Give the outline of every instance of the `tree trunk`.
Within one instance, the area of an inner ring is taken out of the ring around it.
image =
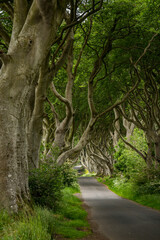
[[[34,108],[34,94],[40,69],[56,36],[57,29],[62,21],[67,1],[63,1],[57,5],[57,1],[43,1],[36,0],[32,4],[27,14],[27,8],[21,6],[22,1],[15,5],[15,13],[14,22],[11,40],[9,47],[8,54],[1,57],[3,62],[3,65],[0,71],[0,127],[1,125],[0,134],[0,190],[1,194],[0,203],[0,208],[5,208],[9,211],[17,212],[20,208],[24,206],[24,202],[26,202],[30,199],[28,187],[28,159],[27,155],[28,151],[28,142],[27,133],[29,124]]]
[[[44,108],[44,101],[46,98],[46,93],[47,89],[49,86],[50,79],[47,78],[48,74],[46,73],[47,69],[48,60],[41,69],[38,81],[38,84],[35,89],[34,108],[32,112],[31,118],[29,122],[28,129],[28,156],[29,170],[36,168],[38,168],[39,164],[39,153],[42,137],[43,130],[43,126]]]
[[[56,127],[54,138],[54,140],[52,144],[52,146],[47,155],[47,159],[52,158],[54,161],[59,156],[54,156],[56,151],[56,155],[57,155],[59,151],[59,155],[63,152],[70,147],[73,135],[72,133],[73,131],[73,108],[72,101],[73,89],[74,81],[75,77],[72,72],[73,68],[73,49],[74,33],[72,28],[69,34],[65,49],[67,49],[66,54],[62,54],[64,59],[64,61],[66,57],[67,63],[66,62],[67,68],[66,67],[67,74],[67,83],[65,91],[65,97],[61,96],[56,90],[54,85],[51,86],[52,91],[53,93],[61,102],[66,104],[66,112],[65,117],[61,122],[59,119],[58,115],[55,110],[53,104],[51,107],[53,111],[55,117]]]
[[[160,135],[157,134],[154,145],[155,149],[155,155],[156,163],[156,167],[160,166]]]
[[[29,201],[28,180],[28,166],[27,151],[28,147],[27,138],[27,123],[29,120],[28,107],[30,98],[30,94],[34,85],[27,84],[31,79],[27,75],[24,68],[23,74],[17,71],[20,69],[16,69],[17,64],[10,63],[7,67],[3,67],[2,72],[0,79],[1,86],[0,89],[0,100],[1,104],[0,113],[0,159],[1,170],[0,179],[0,189],[2,196],[0,203],[0,207],[4,207],[11,211],[18,212],[18,206],[23,205],[23,201]]]
[[[57,161],[58,165],[60,165],[64,164],[64,163],[68,158],[71,159],[77,158],[82,150],[87,144],[89,140],[89,135],[96,120],[95,118],[91,118],[89,122],[87,127],[84,132],[76,146],[63,153],[58,157]]]

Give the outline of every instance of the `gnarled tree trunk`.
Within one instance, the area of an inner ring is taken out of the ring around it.
[[[67,1],[63,1],[59,4],[55,1],[35,1],[34,0],[28,12],[27,0],[20,1],[16,0],[15,3],[15,11],[12,35],[7,55],[3,55],[1,56],[3,63],[0,74],[0,147],[0,190],[1,194],[0,203],[0,208],[5,208],[11,211],[17,212],[19,208],[24,202],[29,200],[28,181],[28,144],[27,133],[28,127],[34,108],[35,95],[34,94],[40,69],[56,36],[56,32],[58,27],[62,21]]]

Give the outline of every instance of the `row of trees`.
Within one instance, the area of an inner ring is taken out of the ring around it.
[[[0,201],[0,206],[16,213],[23,204],[30,201],[30,196],[28,188],[28,178],[29,170],[39,166],[39,151],[42,156],[41,161],[51,160],[61,165],[68,160],[77,161],[80,155],[84,164],[104,174],[112,174],[114,158],[113,151],[119,136],[130,135],[135,125],[145,131],[148,142],[148,150],[146,154],[135,149],[144,159],[148,165],[159,164],[160,158],[160,132],[159,127],[160,123],[159,98],[159,54],[157,50],[159,45],[158,22],[158,1],[110,1],[62,1],[17,0],[13,1],[1,1],[0,6],[1,17],[0,32],[1,39],[0,43],[1,47],[0,55],[1,59],[0,86],[0,161],[1,168],[0,181],[0,190],[3,196]],[[154,14],[154,19],[150,18],[153,10]]]
[[[142,157],[149,167],[159,164],[159,89],[158,77],[159,61],[159,52],[155,55],[159,40],[159,35],[153,28],[148,29],[143,25],[148,23],[145,18],[150,14],[150,5],[143,14],[143,19],[140,17],[142,5],[135,5],[126,1],[120,8],[119,2],[105,5],[103,10],[100,14],[93,17],[80,28],[74,30],[75,37],[81,37],[78,35],[84,36],[80,43],[79,49],[77,49],[77,42],[74,38],[73,45],[74,51],[72,57],[72,71],[71,75],[74,80],[74,85],[75,89],[79,88],[82,93],[80,98],[80,91],[77,96],[74,92],[76,100],[72,105],[74,118],[70,127],[55,127],[55,136],[52,148],[56,146],[59,148],[58,161],[61,165],[67,158],[76,159],[80,152],[83,164],[91,170],[98,168],[97,172],[108,174],[112,174],[114,160],[113,153],[113,149],[117,145],[119,137]],[[139,150],[128,142],[135,127],[142,129],[145,133],[148,146],[148,152],[144,152]],[[102,120],[96,123],[97,128],[94,133],[92,126],[95,121],[114,108],[114,114],[108,114],[106,123],[106,117]],[[62,81],[62,78],[69,76],[69,74],[64,75],[68,68],[69,59],[66,66],[57,77],[58,81]],[[74,132],[76,133],[74,142],[79,143],[73,148],[73,140],[68,145],[68,139],[72,140]],[[61,88],[57,81],[57,88],[59,92],[63,93],[67,91]],[[57,111],[63,116],[64,110],[60,111],[60,107],[56,100],[57,107]],[[57,132],[62,138],[60,144],[56,141]],[[88,85],[88,106],[86,88]],[[51,106],[54,116],[56,109]],[[53,94],[57,97],[54,86]],[[86,111],[89,107],[91,115]],[[82,119],[78,118],[80,112]],[[105,137],[100,136],[105,132]],[[120,99],[115,105],[113,103]],[[81,71],[76,71],[78,67]],[[64,101],[59,97],[59,101]],[[68,88],[68,82],[65,87]],[[127,141],[124,139],[125,134]],[[97,142],[96,137],[99,136]],[[81,102],[81,107],[78,102]],[[73,109],[73,104],[76,110]],[[83,80],[85,75],[85,81]]]

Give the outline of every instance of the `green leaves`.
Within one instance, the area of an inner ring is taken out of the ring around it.
[[[44,164],[38,169],[33,170],[30,174],[29,183],[29,184],[31,195],[35,203],[42,206],[47,206],[47,207],[55,210],[58,208],[60,199],[62,198],[62,194],[61,190],[64,188],[63,181],[63,176],[62,171],[60,167],[50,166],[48,164]]]
[[[66,186],[73,186],[76,182],[77,184],[77,176],[76,171],[72,169],[69,165],[65,165],[61,167],[55,166],[45,163],[43,163],[40,167],[39,169],[32,170],[30,174],[29,181],[29,185],[32,198],[35,203],[42,206],[45,206],[54,210],[58,210],[57,209],[62,198],[62,189]]]

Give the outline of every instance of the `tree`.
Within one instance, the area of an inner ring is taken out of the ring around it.
[[[11,1],[6,1],[1,3],[1,9],[7,12],[11,17],[14,16],[12,31],[10,42],[4,33],[8,33],[3,24],[0,29],[0,34],[8,47],[7,53],[0,51],[0,56],[3,63],[0,74],[0,127],[0,163],[1,167],[0,178],[0,189],[2,196],[0,200],[0,208],[5,208],[16,213],[25,203],[30,201],[28,186],[28,151],[33,143],[34,149],[36,156],[39,149],[39,144],[36,144],[36,136],[40,140],[42,125],[42,114],[39,115],[43,105],[46,90],[50,80],[47,76],[49,73],[45,65],[49,66],[48,56],[49,56],[51,47],[58,41],[63,41],[64,32],[74,25],[82,21],[88,16],[94,13],[100,9],[102,5],[102,1],[98,2],[93,1],[92,7],[78,15],[76,13],[78,6],[78,1],[70,1],[64,0],[60,1],[52,0],[45,1],[35,0],[31,1],[23,0],[14,0],[14,12]],[[58,30],[64,19],[67,6],[71,13],[71,22],[65,26],[57,38]],[[33,150],[29,155],[32,159]],[[34,165],[38,163],[33,158]],[[40,121],[39,126],[35,124]]]
[[[94,126],[99,119],[101,117],[108,113],[116,106],[125,101],[128,96],[130,92],[134,91],[134,90],[138,84],[138,80],[136,83],[130,84],[130,88],[125,96],[121,94],[121,100],[117,101],[116,97],[116,103],[112,102],[111,104],[107,104],[106,108],[104,108],[104,103],[102,109],[97,108],[95,98],[96,100],[95,94],[96,88],[98,84],[97,83],[101,80],[107,81],[108,74],[108,70],[106,66],[111,53],[114,48],[113,47],[117,39],[123,39],[130,34],[131,29],[131,25],[130,21],[133,22],[128,15],[125,19],[124,15],[122,18],[122,12],[128,10],[128,6],[120,9],[118,7],[111,4],[111,9],[114,8],[112,18],[106,17],[106,19],[102,17],[101,21],[97,24],[95,23],[96,29],[98,24],[102,21],[103,23],[107,21],[109,22],[109,26],[106,27],[106,33],[104,30],[101,40],[101,43],[98,42],[100,39],[94,38],[94,43],[95,45],[95,40],[99,43],[97,47],[99,51],[95,50],[97,56],[93,58],[93,62],[89,70],[88,79],[88,83],[84,85],[88,85],[88,95],[87,97],[90,114],[87,125],[79,139],[78,143],[72,148],[64,152],[58,157],[57,161],[60,165],[64,163],[67,159],[74,159],[78,157],[82,149],[87,145],[90,140],[92,130]],[[107,8],[104,10],[104,14],[111,11]],[[129,6],[131,10],[134,6]],[[114,68],[112,64],[112,72]],[[93,53],[93,46],[92,49],[92,55]],[[86,44],[89,45],[90,42]],[[113,86],[116,83],[114,82]]]

